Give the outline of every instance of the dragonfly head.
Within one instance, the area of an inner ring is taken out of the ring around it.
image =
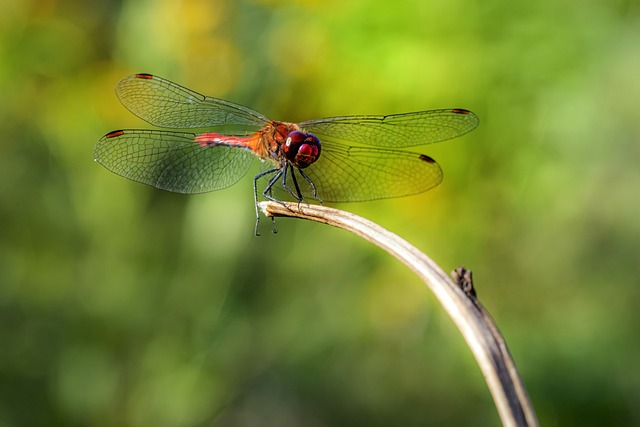
[[[295,166],[302,169],[307,167],[317,161],[320,156],[321,150],[321,144],[319,140],[315,135],[296,130],[289,133],[283,147],[283,151],[286,158]]]

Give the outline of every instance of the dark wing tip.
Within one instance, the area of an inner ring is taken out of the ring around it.
[[[106,134],[103,138],[104,138],[108,139],[117,137],[122,135],[125,133],[124,130],[115,130]]]
[[[469,110],[460,108],[455,108],[450,110],[452,113],[461,115],[462,116],[468,116],[463,120],[471,126],[464,134],[476,128],[479,124],[479,119],[477,115],[473,112]]]
[[[144,79],[152,79],[155,77],[151,74],[145,73],[137,73],[139,74],[135,74],[135,78]]]
[[[428,163],[429,163],[433,164],[437,162],[432,158],[426,155],[422,154],[419,157],[419,159]]]

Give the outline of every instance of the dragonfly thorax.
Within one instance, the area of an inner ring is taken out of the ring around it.
[[[321,144],[319,140],[315,135],[296,130],[289,133],[282,149],[285,156],[293,165],[301,169],[309,166],[318,160],[321,152]]]

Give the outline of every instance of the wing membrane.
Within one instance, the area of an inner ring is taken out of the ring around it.
[[[322,140],[328,138],[346,143],[353,143],[392,148],[399,148],[417,146],[446,140],[460,136],[476,128],[479,122],[478,117],[470,111],[461,109],[443,109],[401,114],[381,116],[350,116],[327,118],[299,123],[302,128],[317,135]]]
[[[260,128],[269,120],[261,114],[247,107],[217,98],[205,96],[160,77],[144,74],[137,74],[128,77],[119,82],[116,88],[116,93],[123,105],[134,114],[154,126],[179,129],[186,128],[202,128],[235,125],[254,128]]]
[[[316,163],[303,170],[317,187],[317,197],[326,202],[353,202],[405,196],[424,192],[438,185],[442,180],[442,172],[438,164],[432,159],[426,156],[410,152],[363,147],[350,147],[334,142],[328,142],[323,145],[322,155]],[[312,187],[302,178],[298,176],[298,182],[307,202],[313,199]],[[290,177],[288,182],[289,188],[295,188]]]
[[[195,134],[150,130],[124,130],[111,132],[99,140],[94,149],[94,158],[107,169],[126,178],[165,190],[180,193],[201,193],[222,189],[234,184],[247,172],[255,155],[247,149],[225,146],[201,146],[194,141]]]

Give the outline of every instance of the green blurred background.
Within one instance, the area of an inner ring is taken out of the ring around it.
[[[136,72],[155,73],[203,93],[247,105],[275,119],[294,121],[344,114],[381,114],[450,107],[470,108],[482,119],[479,129],[460,139],[418,149],[438,160],[446,175],[442,185],[429,193],[406,198],[338,206],[366,217],[403,236],[448,270],[463,264],[473,269],[479,296],[504,332],[543,426],[640,425],[640,166],[640,7],[636,1],[373,1],[179,0],[110,2],[1,0],[0,10],[0,426],[419,426],[498,425],[500,420],[476,363],[457,330],[433,296],[405,266],[351,234],[314,223],[281,219],[275,236],[263,220],[263,237],[253,237],[252,173],[228,190],[194,196],[171,194],[120,178],[92,161],[93,144],[109,130],[148,126],[120,105],[113,90],[119,79]]]

